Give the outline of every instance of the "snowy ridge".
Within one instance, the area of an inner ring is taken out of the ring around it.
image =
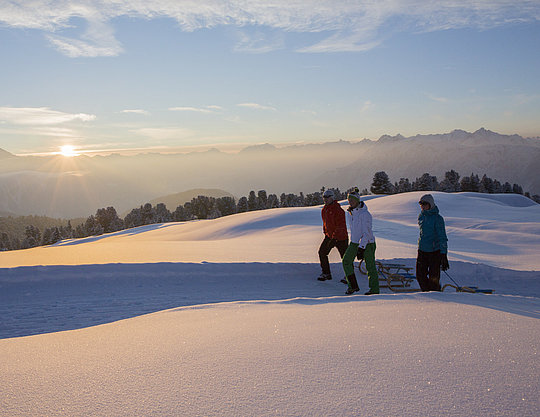
[[[322,231],[319,206],[275,209],[243,213],[211,220],[145,226],[105,235],[61,242],[54,245],[0,254],[0,267],[9,267],[39,265],[67,265],[123,263],[188,262],[207,261],[221,263],[237,262],[318,263],[317,251]],[[445,219],[450,242],[450,259],[481,263],[497,267],[521,270],[540,270],[536,251],[540,244],[540,205],[520,195],[494,195],[471,193],[450,194],[434,192],[435,199]],[[366,196],[365,200],[374,218],[374,230],[377,240],[377,256],[382,259],[416,257],[418,201],[423,192],[414,192],[387,196]],[[336,255],[334,262],[340,261]]]

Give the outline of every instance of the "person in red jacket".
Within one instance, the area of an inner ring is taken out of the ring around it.
[[[323,281],[332,279],[328,257],[331,250],[336,246],[342,259],[348,245],[348,236],[345,213],[340,204],[334,200],[334,195],[333,191],[329,189],[324,192],[323,196],[324,204],[321,213],[323,224],[324,239],[321,244],[318,252],[322,273],[317,279]]]

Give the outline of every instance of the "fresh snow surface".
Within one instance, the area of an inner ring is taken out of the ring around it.
[[[519,195],[452,194],[432,193],[446,221],[449,240],[450,276],[460,284],[495,289],[493,295],[454,292],[395,294],[386,289],[379,296],[344,296],[343,273],[336,250],[331,255],[334,280],[320,283],[317,250],[322,239],[320,207],[279,209],[245,213],[213,220],[147,226],[102,236],[61,242],[53,246],[0,253],[0,416],[67,415],[180,415],[471,416],[539,416],[540,368],[538,354],[540,327],[540,206]],[[413,267],[416,253],[418,202],[421,193],[365,198],[374,219],[378,258],[399,261]],[[357,272],[362,294],[367,288],[367,279]],[[451,282],[443,273],[442,284]]]

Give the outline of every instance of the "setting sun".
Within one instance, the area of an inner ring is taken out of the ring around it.
[[[70,145],[64,145],[60,147],[60,154],[65,157],[71,157],[79,155],[75,152],[75,150],[74,146]]]

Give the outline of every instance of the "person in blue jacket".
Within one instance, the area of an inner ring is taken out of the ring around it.
[[[422,291],[440,291],[440,270],[446,271],[449,267],[447,255],[447,238],[444,220],[439,211],[431,194],[426,194],[421,197],[419,201],[421,212],[418,217],[418,221],[420,232],[418,243],[418,253],[416,265],[416,276],[419,284]]]

